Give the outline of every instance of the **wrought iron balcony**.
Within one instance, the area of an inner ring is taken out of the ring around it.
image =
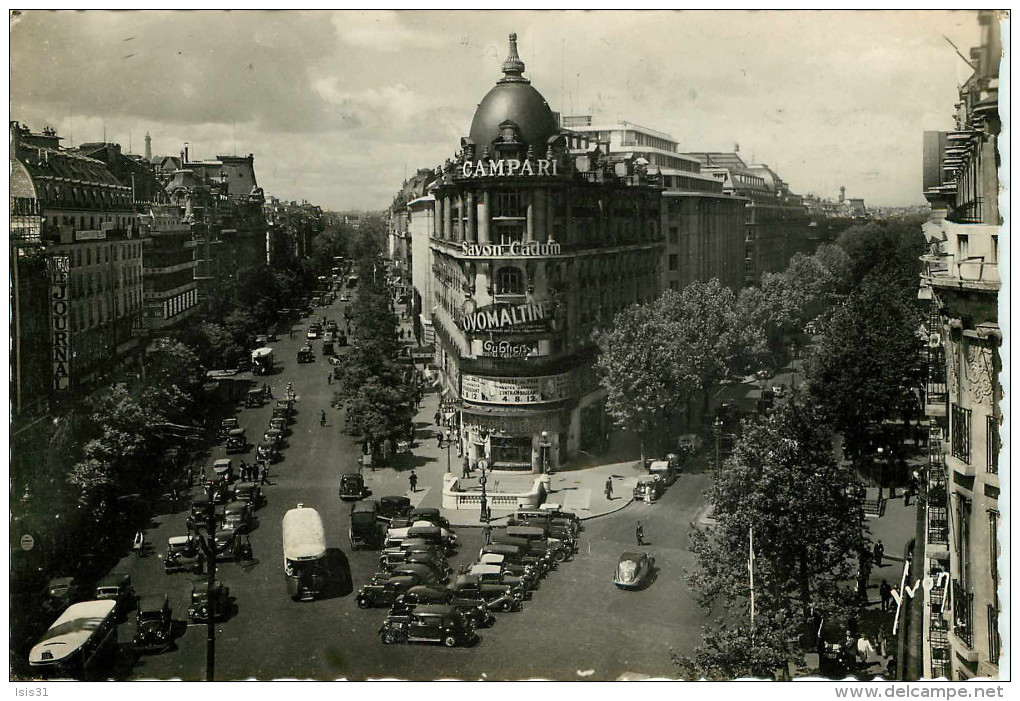
[[[953,633],[970,648],[973,648],[973,593],[965,590],[959,581],[953,580]]]

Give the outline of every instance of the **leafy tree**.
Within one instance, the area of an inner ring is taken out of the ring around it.
[[[896,284],[882,275],[868,277],[834,313],[826,331],[807,363],[807,379],[810,395],[853,451],[859,453],[864,447],[868,433],[883,422],[896,417],[900,409],[914,399],[914,389],[920,381],[920,359],[921,341],[917,332],[922,320],[916,301],[896,292]]]
[[[205,375],[205,370],[194,351],[182,342],[169,339],[158,339],[150,345],[146,357],[146,369],[148,376],[148,385],[164,388],[175,387],[190,398],[197,398],[201,390]]]
[[[693,373],[686,376],[681,375],[684,364],[674,358],[681,350],[669,324],[663,317],[658,306],[651,304],[636,304],[618,313],[611,329],[594,334],[599,351],[595,366],[602,385],[607,391],[606,410],[618,426],[632,431],[641,438],[641,453],[644,460],[645,439],[653,431],[664,426],[671,411],[687,402],[696,383]]]
[[[887,280],[913,287],[916,293],[917,277],[920,271],[919,257],[923,252],[923,238],[918,233],[923,220],[920,216],[894,220],[873,221],[866,224],[852,226],[841,234],[836,243],[849,255],[851,276],[854,285],[860,284],[868,275],[879,274]]]
[[[685,675],[714,677],[733,672],[766,676],[789,659],[795,659],[797,630],[812,610],[828,618],[843,618],[854,609],[854,589],[843,584],[852,578],[858,553],[864,545],[862,500],[854,486],[852,470],[834,459],[829,427],[812,415],[798,394],[760,423],[745,423],[743,434],[709,495],[717,525],[692,532],[692,548],[698,565],[687,577],[703,608],[722,611],[722,618],[706,630],[705,639],[693,658],[682,658],[680,668]],[[754,532],[755,626],[749,624],[749,533]]]

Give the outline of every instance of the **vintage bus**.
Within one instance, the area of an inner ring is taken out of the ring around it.
[[[31,650],[29,656],[30,667],[44,677],[84,679],[108,651],[115,647],[117,639],[117,624],[114,612],[117,602],[113,600],[94,600],[74,604],[67,608],[50,627]]]
[[[284,567],[289,595],[296,600],[312,600],[324,591],[328,582],[328,572],[324,529],[321,518],[316,510],[299,503],[296,508],[287,511],[283,518],[282,527]]]
[[[269,347],[262,347],[254,350],[251,354],[251,368],[254,375],[264,375],[273,373],[274,366],[273,349]]]

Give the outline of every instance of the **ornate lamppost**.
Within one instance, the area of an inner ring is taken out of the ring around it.
[[[448,475],[451,471],[451,457],[450,453],[451,451],[452,433],[450,428],[445,428],[444,434],[446,442],[447,452],[447,467],[446,472]]]
[[[480,515],[480,522],[489,523],[489,511],[488,507],[486,486],[487,482],[486,468],[488,467],[488,463],[487,458],[483,457],[478,460],[478,465],[481,471],[480,480],[481,492]],[[488,430],[483,428],[480,432],[480,437],[483,444],[483,455],[484,453],[484,445],[488,437]]]
[[[216,540],[215,482],[210,481],[205,484],[207,502],[205,523],[196,526],[195,531],[202,551],[206,558],[208,575],[207,580],[207,641],[206,664],[206,681],[213,681],[215,672],[215,628],[217,612],[217,603],[215,595],[217,556],[225,552],[234,545],[237,529],[230,530],[230,538],[226,540],[222,546],[217,547]]]
[[[542,474],[550,474],[548,455],[548,452],[551,447],[548,439],[549,435],[548,431],[544,430],[541,433],[541,441],[540,445],[541,453],[541,458]]]

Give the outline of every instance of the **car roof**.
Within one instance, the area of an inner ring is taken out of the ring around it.
[[[409,594],[422,594],[426,592],[444,596],[452,596],[454,592],[441,585],[434,585],[423,584],[411,587],[408,591]]]
[[[376,502],[369,500],[367,501],[359,501],[354,503],[351,509],[352,513],[366,513],[370,512],[374,513],[378,510],[378,506]]]
[[[413,615],[429,615],[450,616],[456,614],[456,609],[450,605],[436,604],[429,604],[414,608]]]
[[[49,587],[68,586],[75,581],[74,577],[66,576],[68,577],[60,577],[52,578],[49,582]]]
[[[245,428],[237,427],[239,428],[234,428],[230,430],[229,435],[234,436],[240,435],[244,433],[245,432]]]
[[[380,497],[380,501],[393,504],[410,504],[410,499],[404,496],[389,495]]]
[[[629,560],[637,561],[641,559],[645,554],[645,553],[633,551],[626,551],[620,555],[620,561]]]
[[[405,563],[396,567],[393,571],[398,574],[402,573],[425,574],[429,573],[430,569],[426,566],[418,563]]]
[[[183,536],[175,536],[169,537],[167,541],[169,545],[182,545],[187,544],[192,541],[190,536],[185,535]]]
[[[497,562],[505,562],[505,554],[493,552],[485,552],[481,554],[480,564],[489,564]]]
[[[469,574],[475,574],[479,575],[488,574],[501,574],[500,566],[488,564],[473,564],[469,570]]]
[[[544,529],[534,526],[507,526],[507,534],[513,536],[514,534],[531,535],[544,535]]]
[[[380,582],[381,585],[389,585],[391,582],[395,585],[404,585],[413,586],[416,582],[416,578],[411,576],[403,575],[395,575],[384,581]]]

